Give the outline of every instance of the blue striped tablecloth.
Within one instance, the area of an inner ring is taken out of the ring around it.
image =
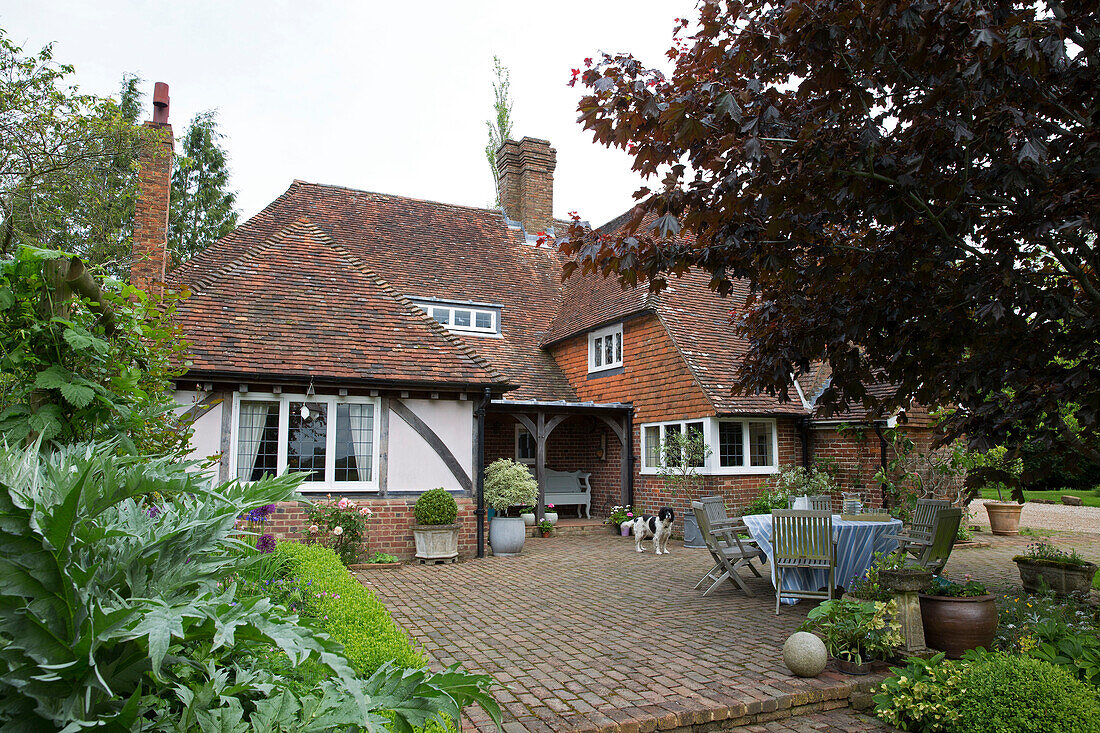
[[[836,545],[836,559],[835,582],[837,586],[848,588],[852,582],[865,576],[872,562],[875,551],[888,554],[898,547],[898,541],[884,537],[901,531],[902,522],[897,519],[879,522],[843,520],[839,515],[833,515],[833,538]],[[772,560],[772,518],[770,514],[744,516],[743,519],[751,535],[767,556],[773,584],[776,576]],[[824,588],[827,583],[827,570],[789,569],[784,571],[784,588],[790,590],[816,590]],[[795,604],[799,600],[784,598],[783,604]]]

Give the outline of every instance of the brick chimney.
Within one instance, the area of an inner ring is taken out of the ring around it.
[[[528,236],[549,230],[553,222],[553,174],[556,164],[556,152],[546,140],[525,137],[520,141],[506,140],[496,152],[496,162],[498,174],[499,195],[502,207],[507,216],[522,223]]]
[[[151,295],[162,295],[165,275],[170,266],[170,256],[167,250],[167,228],[174,146],[173,130],[168,122],[169,106],[168,84],[157,82],[154,88],[154,119],[143,124],[154,133],[139,152],[138,196],[135,206],[130,283]]]

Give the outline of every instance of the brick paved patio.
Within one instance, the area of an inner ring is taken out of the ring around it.
[[[786,608],[776,618],[770,579],[747,578],[756,596],[750,599],[729,585],[704,598],[691,588],[709,566],[707,552],[672,545],[672,555],[636,554],[632,540],[606,535],[529,539],[521,557],[475,560],[448,566],[406,566],[397,571],[359,573],[401,624],[441,667],[460,661],[467,670],[489,673],[504,685],[495,693],[505,710],[506,731],[624,730],[713,730],[740,724],[759,731],[886,730],[880,722],[842,710],[854,688],[858,701],[875,679],[846,676],[830,669],[817,679],[803,680],[790,676],[778,655],[783,641],[804,620],[809,604]],[[952,575],[969,574],[997,586],[1019,585],[1011,557],[1036,538],[994,538],[992,547],[957,550],[947,568]],[[1100,557],[1100,536],[1061,535],[1054,541],[1076,547],[1087,557]],[[491,729],[478,709],[467,722],[473,730]]]

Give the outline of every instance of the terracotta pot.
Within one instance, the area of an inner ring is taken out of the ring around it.
[[[896,593],[914,592],[921,591],[927,588],[931,582],[932,575],[930,571],[915,569],[879,571],[879,577],[883,586]]]
[[[1032,594],[1047,590],[1053,591],[1057,595],[1067,595],[1071,593],[1088,592],[1091,587],[1093,578],[1097,570],[1097,565],[1090,563],[1083,565],[1069,565],[1048,561],[1036,560],[1021,556],[1014,558],[1019,570],[1024,591]]]
[[[920,594],[920,607],[926,645],[945,652],[948,658],[959,659],[966,650],[981,646],[990,649],[995,635],[999,618],[993,595],[970,597],[951,597]]]
[[[543,538],[547,538],[551,537],[552,533],[552,530],[540,530],[541,535]]]
[[[1013,502],[986,502],[985,507],[990,523],[992,533],[996,535],[1018,535],[1019,531],[1020,517],[1023,505]]]

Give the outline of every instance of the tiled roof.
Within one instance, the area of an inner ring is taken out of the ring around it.
[[[307,218],[299,219],[236,256],[208,266],[193,281],[193,294],[180,305],[178,319],[189,345],[192,372],[332,379],[360,382],[495,385],[505,387],[506,379],[347,251]]]
[[[502,338],[451,335],[451,341],[463,344],[518,388],[506,394],[510,399],[576,399],[576,395],[553,358],[539,346],[560,303],[560,261],[558,252],[523,242],[520,232],[507,226],[499,210],[480,209],[295,181],[282,196],[217,244],[180,266],[173,275],[175,280],[201,289],[205,282],[239,266],[235,264],[279,231],[305,217],[350,257],[375,273],[402,296],[490,302],[502,305]],[[308,307],[309,293],[283,285],[281,300],[285,308]],[[271,263],[291,271],[301,265],[297,255],[283,254],[285,261]],[[215,333],[202,333],[203,339],[215,339]],[[210,354],[210,363],[217,361],[216,354]]]

